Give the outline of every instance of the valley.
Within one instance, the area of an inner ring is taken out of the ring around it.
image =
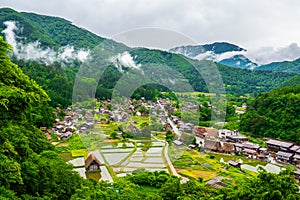
[[[59,17],[16,11],[10,8],[0,8],[0,142],[0,199],[208,199],[298,199],[300,175],[300,114],[299,58],[294,60],[294,54],[287,60],[267,63],[273,59],[258,53],[256,59],[247,49],[228,42],[216,42],[199,45],[182,45],[167,50],[141,47],[131,47],[111,39],[100,36]],[[288,47],[297,50],[297,44]],[[274,55],[284,50],[279,49]]]

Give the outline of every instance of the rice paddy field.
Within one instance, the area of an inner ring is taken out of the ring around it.
[[[143,168],[150,171],[156,171],[167,170],[167,165],[163,154],[164,144],[163,142],[155,142],[149,143],[148,141],[144,143],[140,141],[139,143],[119,143],[116,145],[104,146],[100,151],[103,156],[103,158],[108,165],[112,168],[112,170],[115,174],[130,173],[135,170]]]

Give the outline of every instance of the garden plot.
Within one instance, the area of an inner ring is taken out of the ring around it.
[[[133,157],[133,155],[130,159],[130,161],[135,162],[140,162],[144,160],[146,158],[142,156],[137,156]]]
[[[275,165],[271,164],[267,164],[266,166],[258,165],[255,167],[247,164],[243,164],[242,163],[241,168],[244,169],[255,172],[256,173],[258,173],[259,169],[258,171],[259,167],[261,167],[267,171],[267,172],[272,173],[278,174],[283,169]]]
[[[154,171],[168,170],[166,169],[167,165],[164,161],[162,153],[163,147],[152,147],[147,150],[148,151],[143,151],[142,148],[137,148],[137,149],[129,158],[119,165],[120,169],[114,172],[121,172],[130,173],[135,170],[138,169],[143,168],[147,170]]]
[[[152,147],[164,147],[165,145],[165,143],[163,142],[152,142]]]

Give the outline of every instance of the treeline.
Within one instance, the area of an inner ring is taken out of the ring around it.
[[[260,66],[254,69],[257,70],[263,70],[274,71],[287,72],[291,72],[295,73],[300,74],[300,60],[298,57],[298,59],[291,61],[275,62],[268,64]]]
[[[259,137],[267,137],[276,138],[284,140],[292,141],[300,144],[300,85],[297,86],[280,88],[266,93],[260,94],[249,106],[245,114],[241,116],[240,129],[242,131],[247,132],[254,136]]]
[[[247,200],[256,199],[300,199],[299,190],[291,174],[291,170],[286,170],[278,175],[261,171],[257,177],[252,177],[246,180],[242,180],[234,186],[231,185],[224,188],[216,189],[214,187],[207,185],[200,180],[191,180],[185,183],[181,184],[179,178],[168,174],[165,172],[154,172],[140,171],[127,176],[123,178],[117,178],[113,184],[106,183],[101,181],[96,184],[85,185],[78,189],[71,199],[75,200],[84,199],[117,199],[124,200],[122,199],[169,200],[180,199],[191,200],[203,200],[210,199],[214,200],[225,199],[243,199]]]

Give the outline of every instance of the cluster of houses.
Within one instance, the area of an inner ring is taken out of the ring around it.
[[[268,151],[273,152],[275,152],[276,158],[278,162],[285,163],[293,164],[300,168],[300,146],[295,144],[291,142],[287,142],[278,140],[274,140],[272,139],[267,142]]]
[[[265,161],[270,161],[270,157],[271,158],[275,159],[277,163],[284,164],[293,164],[300,169],[300,146],[295,144],[294,143],[271,139],[266,142],[267,147],[262,147],[256,144],[250,143],[248,138],[239,134],[238,131],[207,129],[200,127],[195,127],[193,131],[197,139],[197,146],[201,145],[205,150],[223,153],[234,154],[240,154],[246,157],[254,159],[259,159]]]
[[[71,137],[72,137],[73,132],[76,130],[75,126],[76,124],[75,115],[71,110],[71,108],[67,108],[65,112],[66,112],[66,114],[61,122],[57,117],[53,125],[52,132],[57,135],[59,140],[66,140]],[[57,115],[59,115],[60,111],[58,107],[57,110]]]
[[[152,111],[152,114],[156,114],[156,113],[158,106],[152,101],[147,101],[143,99],[138,100],[126,99],[120,104],[114,104],[114,106],[112,110],[110,100],[107,100],[97,103],[101,105],[99,109],[94,110],[95,114],[106,114],[108,117],[108,119],[103,118],[103,122],[100,123],[105,123],[105,120],[109,120],[111,121],[118,122],[122,122],[129,121],[130,117],[130,116],[134,115],[139,116],[148,116]]]

